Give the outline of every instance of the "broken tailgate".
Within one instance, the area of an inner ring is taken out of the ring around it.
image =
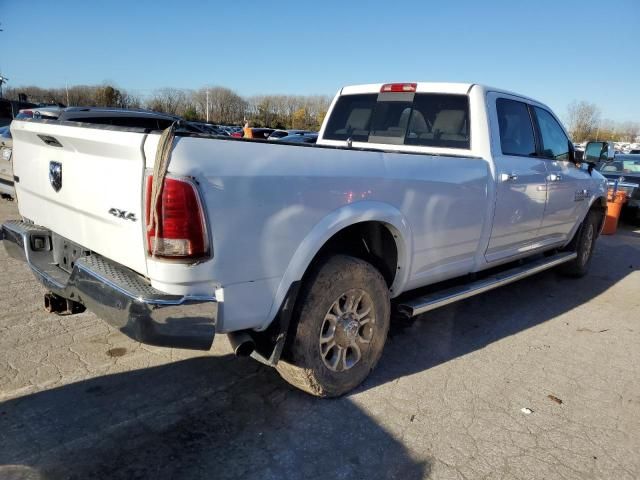
[[[95,125],[30,121],[13,121],[11,128],[13,139],[13,163],[16,191],[22,216],[38,225],[42,226],[87,249],[99,254],[146,276],[146,260],[143,209],[143,181],[145,164],[143,148],[146,135],[142,129],[122,129]]]

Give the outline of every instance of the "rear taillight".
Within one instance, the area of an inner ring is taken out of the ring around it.
[[[204,213],[195,184],[191,180],[165,177],[159,201],[155,207],[157,212],[157,223],[150,230],[147,226],[147,247],[150,255],[166,258],[187,259],[191,260],[209,256],[209,245]],[[148,176],[146,186],[146,226],[150,225],[152,221],[151,216],[152,208],[151,204],[152,176]]]
[[[391,92],[394,93],[407,93],[416,92],[417,87],[417,83],[394,83],[390,84],[384,84],[379,92],[384,93]]]

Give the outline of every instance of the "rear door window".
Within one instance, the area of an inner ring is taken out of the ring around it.
[[[503,98],[499,98],[496,102],[497,113],[500,133],[501,150],[504,155],[531,156],[536,156],[536,149],[533,125],[527,104],[517,101]]]

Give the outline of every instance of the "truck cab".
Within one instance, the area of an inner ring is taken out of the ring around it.
[[[394,83],[353,86],[341,89],[335,97],[319,135],[317,144],[349,148],[440,155],[444,157],[468,157],[486,160],[493,179],[488,194],[496,200],[492,208],[493,222],[487,247],[483,253],[486,263],[492,264],[567,241],[574,232],[577,220],[584,216],[589,206],[584,200],[593,189],[594,177],[587,167],[576,160],[574,148],[565,129],[549,107],[533,99],[507,91],[475,84],[443,83]],[[481,259],[477,266],[485,267]]]

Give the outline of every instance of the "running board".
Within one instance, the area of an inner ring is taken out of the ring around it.
[[[473,282],[439,291],[398,304],[398,309],[409,317],[413,317],[438,308],[488,291],[514,282],[575,259],[578,255],[574,252],[565,252],[531,262],[524,265],[519,265],[513,268]]]

